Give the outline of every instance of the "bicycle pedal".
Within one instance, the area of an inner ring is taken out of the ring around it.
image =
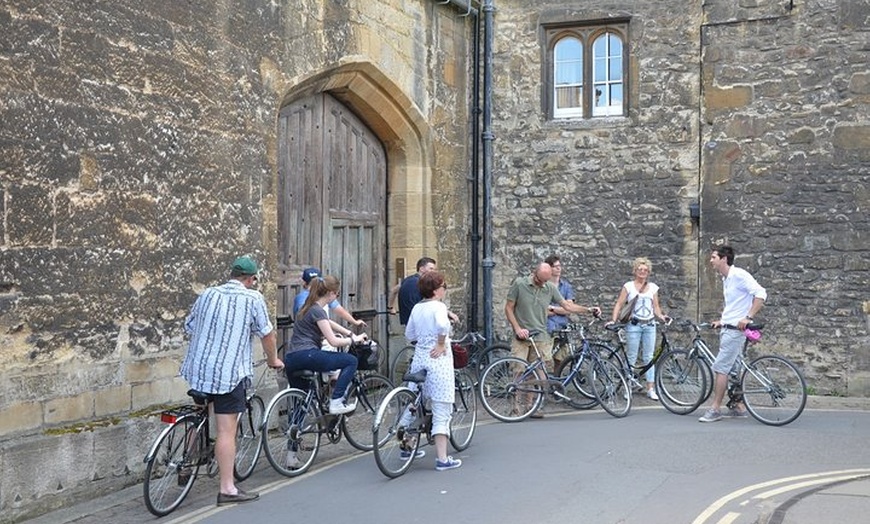
[[[556,398],[561,401],[570,400],[570,399],[571,398],[564,394],[560,391],[553,391],[552,394]]]

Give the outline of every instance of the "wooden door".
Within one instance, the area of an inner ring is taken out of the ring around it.
[[[305,267],[314,266],[342,281],[341,302],[349,311],[361,314],[372,327],[370,333],[381,341],[387,338],[385,317],[375,317],[373,313],[386,309],[386,233],[385,229],[386,197],[386,154],[380,141],[347,107],[329,95],[321,93],[289,105],[281,111],[279,122],[279,162],[278,241],[279,253],[286,272],[279,308],[287,312],[292,311],[292,300],[298,290],[298,278]]]

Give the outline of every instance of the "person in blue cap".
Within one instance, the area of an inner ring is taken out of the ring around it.
[[[301,278],[303,282],[303,289],[295,296],[293,311],[294,317],[298,315],[310,293],[310,288],[312,279],[323,276],[319,268],[309,267],[302,272]],[[356,319],[341,305],[336,298],[328,304],[327,313],[334,312],[337,317],[356,327],[366,327],[367,324],[361,319]],[[336,331],[336,325],[332,327]]]

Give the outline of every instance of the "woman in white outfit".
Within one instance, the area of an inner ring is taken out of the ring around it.
[[[626,355],[630,364],[634,367],[639,350],[642,345],[642,359],[645,366],[652,360],[656,339],[656,330],[655,323],[656,317],[666,323],[668,317],[661,312],[658,295],[659,286],[649,281],[652,264],[647,258],[639,257],[632,264],[634,279],[624,284],[621,290],[613,310],[611,323],[615,323],[622,306],[636,297],[631,317],[625,328],[627,337],[626,344]],[[655,367],[651,366],[646,372],[647,390],[646,395],[653,400],[658,400],[654,385]]]
[[[451,328],[447,308],[443,301],[447,287],[442,274],[433,270],[420,276],[418,287],[423,298],[412,310],[406,327],[405,336],[410,341],[416,341],[415,351],[410,369],[412,373],[425,369],[427,373],[423,388],[425,397],[431,401],[432,409],[432,432],[435,441],[436,455],[435,469],[441,471],[461,467],[461,461],[447,455],[447,445],[455,392],[455,380],[452,355],[449,336]]]

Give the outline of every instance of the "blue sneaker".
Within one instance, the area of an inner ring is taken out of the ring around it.
[[[411,451],[407,450],[401,450],[400,455],[401,459],[407,460],[407,459],[411,458]],[[418,459],[425,456],[425,450],[418,449],[413,457]]]
[[[446,461],[442,462],[442,461],[436,459],[435,468],[437,471],[441,471],[453,469],[461,467],[462,461],[458,459],[448,456]]]
[[[711,408],[709,408],[702,417],[698,418],[700,422],[714,422],[722,420],[723,418],[722,414],[718,411]]]

